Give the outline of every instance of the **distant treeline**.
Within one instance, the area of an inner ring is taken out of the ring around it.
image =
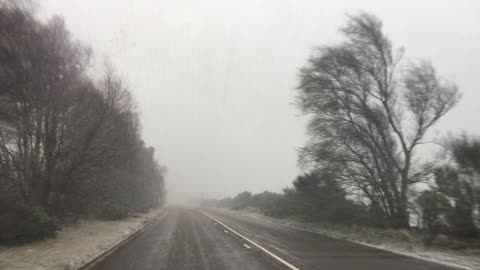
[[[266,191],[262,193],[252,194],[247,191],[240,193],[232,198],[229,197],[219,200],[210,199],[203,202],[204,206],[213,207],[223,207],[238,210],[253,208],[261,211],[264,215],[278,218],[293,217],[299,217],[308,221],[347,224],[355,223],[360,224],[368,223],[369,220],[366,206],[348,199],[345,190],[340,187],[334,179],[327,175],[322,175],[318,172],[298,176],[293,183],[293,188],[285,188],[281,194]]]
[[[146,145],[141,137],[139,120],[131,94],[119,76],[108,66],[94,76],[89,75],[89,67],[92,54],[90,49],[73,38],[61,17],[56,16],[40,22],[28,1],[0,1],[0,243],[27,240],[52,234],[60,221],[80,217],[106,218],[111,219],[122,218],[132,211],[143,211],[162,204],[164,199],[164,169],[155,161],[153,148]]]
[[[258,211],[267,216],[278,218],[297,217],[306,221],[336,224],[370,226],[382,228],[392,227],[387,221],[382,211],[370,202],[348,192],[333,175],[320,171],[314,171],[310,173],[298,176],[293,182],[293,188],[284,188],[282,193],[275,193],[267,191],[256,194],[245,191],[234,196],[218,200],[212,199],[204,200],[203,205],[209,207],[220,207],[235,210],[244,210],[248,209]],[[480,214],[478,210],[478,199],[479,193],[480,169],[478,161],[480,156],[480,140],[470,140],[465,137],[452,140],[449,152],[455,158],[449,163],[438,167],[432,177],[431,188],[421,191],[412,192],[408,208],[411,225],[420,229],[431,230],[434,222],[439,216],[443,216],[450,225],[450,233],[465,237],[479,237]]]
[[[304,170],[311,173],[298,177],[292,188],[285,189],[283,194],[263,193],[254,195],[244,192],[235,197],[206,203],[239,209],[249,207],[260,208],[266,215],[279,216],[297,215],[313,220],[346,223],[358,223],[397,228],[407,228],[413,225],[425,228],[431,228],[433,221],[442,216],[447,219],[453,232],[470,236],[479,235],[480,211],[480,139],[465,135],[444,140],[445,153],[429,160],[418,155],[420,147],[432,140],[428,136],[431,129],[462,97],[455,84],[439,76],[429,61],[403,61],[404,49],[395,50],[391,42],[382,30],[382,22],[371,14],[360,13],[349,17],[346,26],[340,29],[345,40],[333,45],[323,46],[314,50],[305,67],[300,69],[296,100],[296,106],[310,119],[307,129],[310,139],[299,152],[299,160]]]

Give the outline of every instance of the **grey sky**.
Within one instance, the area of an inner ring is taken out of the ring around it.
[[[297,70],[306,60],[313,47],[339,41],[337,29],[345,23],[345,14],[361,10],[372,12],[383,20],[385,30],[396,46],[405,46],[408,58],[422,57],[430,60],[446,78],[455,80],[465,95],[460,104],[435,127],[436,133],[454,132],[460,129],[479,134],[480,100],[480,1],[417,1],[381,1],[339,0],[331,1],[239,0],[44,0],[40,2],[42,14],[59,14],[65,17],[68,27],[77,38],[90,44],[100,62],[106,55],[129,83],[139,104],[145,141],[156,148],[158,160],[168,167],[167,187],[173,200],[190,196],[216,196],[231,195],[244,190],[259,192],[264,190],[279,191],[290,183],[298,173],[296,151],[305,141],[305,120],[292,105]]]

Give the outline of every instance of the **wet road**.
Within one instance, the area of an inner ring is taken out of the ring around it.
[[[226,269],[306,269],[345,270],[349,269],[362,270],[405,270],[451,270],[456,269],[382,251],[364,246],[274,224],[274,223],[237,215],[222,211],[207,211],[201,212],[193,209],[173,208],[155,224],[97,264],[92,269],[98,270],[147,269],[170,269],[175,270],[190,269],[194,270],[209,269],[215,270]]]
[[[195,270],[210,269],[214,270],[229,269],[277,269],[270,259],[251,248],[247,248],[244,243],[230,233],[226,233],[224,228],[219,224],[214,222],[198,211],[186,209],[171,209],[154,225],[90,269],[101,270],[120,270],[124,269],[147,270],[184,270]]]

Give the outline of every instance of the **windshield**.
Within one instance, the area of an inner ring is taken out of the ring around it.
[[[475,1],[387,1],[196,0],[0,0],[0,269],[310,269],[480,269],[480,142],[478,74],[480,67],[480,4]]]

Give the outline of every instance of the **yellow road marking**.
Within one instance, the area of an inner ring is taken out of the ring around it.
[[[289,269],[296,270],[301,270],[288,262],[276,255],[260,245],[239,233],[234,230],[228,226],[216,219],[203,212],[201,212],[202,214],[222,225],[233,233],[240,237],[251,244],[278,261],[289,268]]]

